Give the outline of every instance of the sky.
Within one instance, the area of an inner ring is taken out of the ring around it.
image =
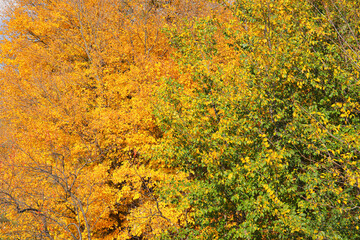
[[[5,5],[5,1],[4,0],[0,0],[0,26],[1,24],[1,13],[4,9]]]
[[[3,10],[5,3],[4,5],[4,0],[0,0],[0,11]]]
[[[1,14],[5,7],[5,0],[0,0],[0,27],[2,24],[2,14]],[[3,38],[0,34],[0,40],[3,39]]]

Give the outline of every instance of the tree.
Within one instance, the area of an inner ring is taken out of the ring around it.
[[[6,212],[2,230],[5,237],[42,239],[59,237],[67,239],[150,238],[169,226],[176,225],[182,213],[168,205],[160,204],[153,190],[160,180],[170,178],[180,178],[184,176],[164,167],[161,162],[150,161],[145,157],[149,148],[161,135],[152,117],[151,90],[161,76],[172,76],[174,72],[169,54],[170,50],[166,37],[159,29],[176,10],[177,2],[173,5],[160,1],[65,1],[61,0],[51,1],[18,0],[9,8],[3,33],[8,37],[1,42],[2,63],[1,80],[2,122],[9,134],[5,140],[1,164],[9,171],[1,177],[0,200]]]
[[[357,34],[358,18],[356,11],[357,2],[334,1],[312,2],[280,1],[225,1],[219,2],[229,10],[223,14],[188,22],[186,27],[179,29],[169,28],[172,44],[179,50],[176,56],[182,76],[175,78],[167,78],[158,92],[157,119],[165,136],[159,150],[158,156],[174,167],[179,168],[192,176],[191,184],[179,182],[178,189],[185,189],[182,202],[188,202],[191,219],[181,230],[168,231],[164,238],[171,239],[283,239],[307,238],[322,239],[357,239],[359,224],[359,147],[359,79]],[[162,198],[169,199],[165,191]],[[179,201],[179,209],[183,206]]]

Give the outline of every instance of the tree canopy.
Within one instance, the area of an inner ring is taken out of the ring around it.
[[[6,10],[1,42],[0,101],[0,239],[261,239],[358,239],[360,230],[360,170],[360,83],[359,76],[360,30],[359,1],[337,0],[274,0],[196,1],[128,0],[13,0]]]

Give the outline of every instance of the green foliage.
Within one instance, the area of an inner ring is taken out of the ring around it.
[[[177,79],[164,79],[164,86],[158,92],[156,115],[159,125],[165,133],[159,157],[167,159],[169,165],[184,170],[192,180],[183,195],[190,204],[189,212],[192,217],[182,229],[167,232],[166,239],[359,239],[359,215],[360,191],[359,186],[360,146],[359,133],[360,89],[357,42],[359,21],[354,10],[358,2],[346,4],[342,1],[311,1],[305,2],[278,0],[274,1],[245,1],[237,1],[227,7],[232,13],[223,17],[200,19],[189,23],[182,29],[169,29],[168,33],[178,51],[175,56],[182,76]],[[181,189],[185,187],[180,183],[172,186]]]

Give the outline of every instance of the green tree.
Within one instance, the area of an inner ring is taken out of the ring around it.
[[[357,11],[358,1],[308,1],[304,2],[283,0],[267,1],[222,1],[226,9],[223,14],[190,22],[183,28],[167,29],[173,45],[178,51],[175,55],[182,75],[177,79],[164,79],[164,86],[158,90],[157,119],[164,133],[164,139],[158,155],[171,165],[187,172],[192,180],[190,184],[180,182],[170,185],[183,191],[182,197],[175,201],[170,190],[163,189],[163,197],[182,208],[189,202],[187,224],[180,230],[168,231],[164,238],[175,239],[216,239],[359,239],[359,165],[360,146],[359,133],[359,99],[358,33],[359,20]]]

